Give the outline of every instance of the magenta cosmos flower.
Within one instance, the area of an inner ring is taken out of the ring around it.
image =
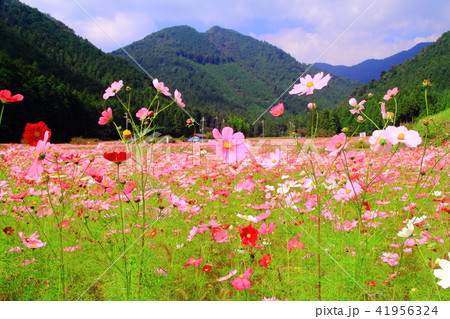
[[[196,259],[191,257],[190,257],[188,262],[185,265],[185,267],[191,266],[198,267],[200,263],[204,262],[203,261],[203,258]]]
[[[177,104],[181,107],[185,107],[185,103],[183,103],[181,97],[181,93],[176,89],[174,93],[174,96]]]
[[[228,163],[233,163],[244,159],[247,157],[248,149],[247,145],[243,142],[245,138],[243,133],[239,132],[234,133],[233,129],[230,127],[223,128],[221,133],[215,128],[212,132],[214,137],[218,142],[216,148],[216,154],[221,157]]]
[[[276,117],[281,116],[284,112],[284,107],[283,103],[279,103],[279,104],[272,108],[269,112],[272,115]]]
[[[250,269],[247,269],[244,274],[239,275],[238,277],[233,279],[232,285],[235,289],[239,290],[250,289],[251,287],[251,282],[249,279],[249,278],[253,273],[254,272]]]
[[[110,97],[115,96],[116,93],[121,89],[123,85],[123,81],[121,79],[120,81],[116,81],[111,84],[111,86],[106,89],[104,94],[103,95],[103,99],[107,99]]]
[[[170,96],[173,95],[169,92],[169,88],[164,86],[164,82],[159,82],[158,79],[155,78],[152,82],[155,88],[156,89],[162,93],[166,96]]]
[[[315,89],[319,90],[326,86],[331,78],[331,77],[330,73],[323,77],[323,72],[319,72],[321,73],[317,73],[313,78],[309,74],[304,77],[300,77],[300,82],[299,84],[295,84],[293,88],[289,93],[292,94],[296,94],[301,95],[305,94],[308,95],[313,94]]]
[[[111,108],[106,109],[108,110],[102,112],[101,115],[102,115],[99,119],[98,124],[103,125],[107,124],[112,118],[113,117],[113,113]]]
[[[388,126],[385,131],[386,136],[389,141],[394,145],[399,144],[397,143],[402,143],[409,147],[416,147],[423,142],[418,132],[413,130],[409,130],[403,126],[398,127],[392,126]]]

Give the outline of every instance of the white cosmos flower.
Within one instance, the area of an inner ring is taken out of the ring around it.
[[[437,259],[436,262],[442,268],[440,269],[435,269],[434,272],[434,276],[438,279],[442,279],[437,284],[441,286],[442,288],[446,289],[450,287],[450,262],[449,260],[441,259]],[[448,253],[450,259],[450,252],[449,254]]]
[[[258,221],[258,219],[251,215],[239,214],[237,214],[237,217],[244,219],[248,221],[250,221],[254,223],[257,223]]]
[[[407,222],[407,223],[416,224],[420,223],[421,222],[427,218],[427,216],[425,215],[421,217],[414,217],[408,221]]]
[[[396,235],[400,237],[406,238],[412,235],[412,234],[414,230],[414,226],[412,222],[408,222],[406,226]]]

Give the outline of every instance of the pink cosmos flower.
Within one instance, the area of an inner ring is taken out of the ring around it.
[[[354,108],[349,111],[353,114],[360,114],[360,111],[364,109],[365,109],[364,104],[367,101],[363,100],[362,100],[359,104],[355,98],[351,98],[349,101],[349,104],[354,107]]]
[[[302,250],[306,248],[303,242],[299,242],[297,238],[293,238],[288,240],[288,244],[283,247],[290,249],[289,250],[289,252],[296,249],[297,250]]]
[[[262,223],[260,229],[258,229],[258,233],[261,235],[267,235],[271,233],[272,233],[275,228],[277,224],[273,222],[271,222],[268,226],[266,223]]]
[[[392,146],[392,144],[389,139],[387,134],[386,134],[385,130],[375,130],[372,134],[372,135],[369,139],[369,143],[371,147],[372,150],[377,153],[385,153],[389,152],[389,151]]]
[[[279,103],[279,104],[273,107],[269,112],[272,115],[276,117],[280,116],[282,115],[284,111],[284,107],[283,103]]]
[[[23,265],[23,267],[28,265],[36,261],[36,259],[34,258],[30,260],[27,259],[23,264],[21,264],[22,267]]]
[[[380,259],[384,260],[382,261],[387,263],[392,267],[398,264],[399,257],[398,253],[389,253],[383,252],[382,256],[380,256]]]
[[[348,231],[357,226],[358,222],[357,220],[353,220],[353,221],[346,220],[344,223],[343,228],[346,231]]]
[[[222,281],[228,280],[229,279],[237,273],[237,272],[236,268],[235,270],[229,272],[229,274],[223,277],[218,278],[217,281],[221,282]]]
[[[22,240],[23,245],[29,248],[35,249],[38,248],[46,246],[46,242],[42,242],[42,241],[37,238],[39,238],[38,231],[35,231],[33,234],[28,237],[25,237],[23,232],[19,232],[18,234],[19,236]]]
[[[181,107],[185,107],[185,103],[183,103],[181,97],[181,93],[176,89],[174,93],[174,96],[177,104]]]
[[[28,172],[26,176],[27,179],[38,180],[43,171],[43,166],[42,161],[45,159],[46,153],[50,145],[48,141],[49,137],[49,131],[46,131],[44,135],[44,139],[38,141],[35,149],[34,156],[35,158],[33,162],[28,170]]]
[[[221,134],[216,128],[212,131],[214,137],[218,142],[216,146],[216,154],[221,157],[228,163],[234,163],[241,160],[245,159],[247,157],[248,149],[247,145],[244,142],[244,134],[240,132],[234,133],[232,127],[224,127]]]
[[[238,290],[250,289],[251,287],[251,283],[249,279],[249,278],[253,273],[254,272],[250,269],[247,269],[245,273],[238,276],[238,277],[233,280],[232,284],[235,289]]]
[[[103,95],[103,99],[105,99],[105,100],[112,96],[116,96],[114,95],[121,89],[123,85],[123,81],[121,79],[120,81],[116,81],[111,84],[111,86],[106,89],[104,94]]]
[[[296,94],[301,95],[305,94],[308,95],[313,94],[313,93],[315,89],[319,90],[326,86],[331,78],[331,77],[330,73],[323,77],[323,72],[319,72],[321,73],[317,73],[313,78],[309,74],[305,77],[300,78],[300,83],[295,85],[294,85],[293,89],[288,93],[292,94]]]
[[[390,142],[394,145],[399,143],[403,143],[409,147],[416,147],[423,142],[418,132],[413,130],[409,130],[403,126],[398,127],[392,126],[388,126],[385,131],[386,131],[386,135]]]
[[[343,149],[345,145],[346,137],[345,133],[340,133],[340,134],[333,136],[328,142],[325,149],[326,150],[332,152],[328,155],[336,155]]]
[[[113,113],[111,108],[106,109],[108,110],[102,112],[101,115],[102,115],[99,119],[98,124],[103,125],[107,124],[112,118],[113,117]]]
[[[198,267],[201,262],[203,262],[203,258],[196,259],[191,257],[190,257],[188,262],[185,265],[185,267],[191,266]]]
[[[362,191],[362,187],[355,181],[351,182],[350,180],[347,180],[346,187],[344,188],[339,189],[333,197],[335,199],[339,201],[345,201],[353,199],[356,195],[359,195]]]
[[[264,158],[262,163],[261,166],[267,169],[270,169],[279,164],[282,154],[279,149],[278,147],[275,151],[276,152],[272,152],[269,154],[269,158]]]
[[[142,108],[136,113],[136,117],[140,119],[140,120],[144,120],[148,117],[153,115],[153,111],[150,111],[146,108]]]
[[[218,243],[230,242],[229,241],[229,239],[228,234],[226,230],[223,229],[216,232],[215,232],[214,236],[214,240]]]
[[[399,91],[397,87],[394,88],[387,91],[386,95],[384,95],[383,99],[387,101],[391,99],[393,96],[397,95]]]
[[[161,92],[166,96],[170,96],[173,95],[169,92],[169,88],[164,86],[164,82],[159,82],[158,79],[155,78],[152,83],[153,83],[154,87]]]
[[[386,109],[385,106],[385,102],[382,102],[381,105],[381,109],[382,119],[386,119],[387,117]]]
[[[274,296],[269,298],[263,297],[262,301],[280,301]]]

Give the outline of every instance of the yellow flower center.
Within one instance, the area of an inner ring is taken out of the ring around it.
[[[348,194],[352,192],[351,191],[350,189],[346,189],[346,193]]]
[[[251,238],[251,234],[247,234],[246,236],[247,238]]]
[[[35,133],[34,131],[34,136],[36,137],[40,137],[40,132],[36,131]]]
[[[274,159],[273,158],[272,163],[276,163],[277,161],[278,160]]]
[[[314,83],[313,82],[309,82],[306,84],[306,88],[307,86],[308,88],[314,86]]]
[[[404,140],[405,139],[405,135],[402,133],[401,132],[398,136],[399,141],[400,140]]]
[[[341,147],[342,144],[339,142],[335,144],[335,148],[337,149]]]
[[[228,142],[224,142],[223,145],[223,147],[227,149],[230,149],[232,145],[231,143],[227,141]]]
[[[268,228],[266,228],[266,232],[269,232],[271,230]]]

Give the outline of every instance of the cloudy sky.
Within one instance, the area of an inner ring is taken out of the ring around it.
[[[256,0],[82,0],[19,0],[22,2],[40,10],[65,23],[79,35],[106,52],[120,48],[118,44],[125,46],[163,28],[180,25],[189,25],[201,33],[216,25],[264,40],[284,50],[303,63],[324,62],[336,65],[354,65],[370,58],[384,58],[412,47],[419,42],[434,41],[450,28],[450,1],[446,0]]]

